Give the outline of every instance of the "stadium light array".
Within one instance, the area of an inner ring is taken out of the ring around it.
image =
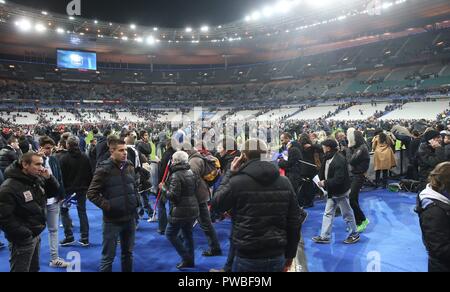
[[[44,11],[41,12],[42,15],[46,15],[47,17],[48,13],[49,12]]]
[[[27,32],[27,31],[31,30],[32,26],[31,22],[27,19],[22,19],[20,20],[15,22],[15,24],[19,29],[19,30],[23,32]]]
[[[209,31],[209,27],[205,25],[206,26],[202,26],[201,28],[201,32],[208,32]]]
[[[64,32],[64,29],[60,28],[57,28],[56,31],[58,34],[64,34],[65,30]]]
[[[134,30],[136,29],[136,25],[135,24],[131,24],[130,27],[133,31]]]
[[[153,30],[153,31],[157,32],[155,31],[158,31],[158,27],[154,27]]]
[[[0,0],[0,4],[6,4],[6,1],[2,0]]]
[[[155,38],[152,36],[148,36],[146,40],[147,44],[152,45],[154,45],[156,42]]]
[[[190,27],[188,27],[184,30],[188,33],[191,33],[192,32],[192,28]]]

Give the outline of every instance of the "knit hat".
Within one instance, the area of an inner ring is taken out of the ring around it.
[[[426,132],[425,131],[423,138],[424,136],[424,141],[427,142],[435,138],[440,137],[440,133],[438,131],[434,130],[430,130]]]
[[[332,139],[328,139],[322,142],[322,146],[326,146],[332,148],[332,149],[336,149],[338,146],[338,145],[336,141]]]

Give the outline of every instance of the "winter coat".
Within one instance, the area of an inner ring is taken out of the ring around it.
[[[195,195],[197,186],[197,179],[194,173],[190,169],[189,164],[178,164],[171,167],[171,175],[168,184],[166,197],[170,202],[170,208],[168,220],[171,224],[186,223],[186,222],[191,223],[199,216],[199,209],[197,199]]]
[[[382,144],[379,141],[379,136],[375,136],[372,142],[372,146],[374,153],[375,151],[374,158],[374,169],[375,171],[380,170],[389,170],[395,167],[396,165],[396,160],[390,142]],[[388,140],[389,142],[389,137]]]
[[[445,196],[433,190],[429,184],[426,189],[419,194],[416,211],[418,212],[420,220],[420,226],[422,231],[423,241],[429,254],[428,267],[430,272],[450,272],[450,200],[448,194]]]
[[[4,232],[7,239],[12,243],[23,244],[30,241],[35,237],[39,236],[46,227],[46,215],[45,213],[47,201],[47,194],[55,194],[58,190],[59,186],[54,176],[52,176],[48,179],[27,175],[23,172],[21,167],[17,161],[6,169],[5,174],[6,179],[0,188],[0,229]]]
[[[271,163],[257,160],[251,160],[243,165],[236,174],[228,172],[212,200],[212,210],[222,212],[231,210],[233,217],[232,242],[238,256],[245,258],[258,259],[282,256],[291,259],[295,257],[300,236],[301,222],[300,211],[295,192],[287,178],[280,176],[278,168]]]

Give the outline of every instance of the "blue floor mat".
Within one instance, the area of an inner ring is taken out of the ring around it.
[[[370,222],[366,232],[362,234],[360,242],[354,245],[346,245],[342,242],[346,237],[345,224],[342,217],[335,218],[334,224],[332,245],[319,245],[312,242],[311,238],[320,232],[322,217],[326,202],[317,202],[314,208],[308,209],[309,217],[303,227],[303,234],[305,241],[305,249],[309,270],[315,272],[330,272],[353,271],[357,272],[374,271],[390,272],[427,271],[427,255],[422,242],[420,229],[417,216],[414,212],[415,195],[403,193],[392,193],[384,190],[361,192],[360,200],[362,208]],[[142,221],[136,235],[134,270],[138,272],[177,272],[176,265],[180,259],[165,237],[157,233],[157,223],[149,223]],[[90,222],[90,238],[91,246],[87,248],[79,246],[61,247],[59,251],[61,257],[71,261],[79,255],[80,259],[79,269],[83,272],[97,272],[101,254],[101,243],[102,215],[100,210],[88,202],[88,214]],[[194,237],[196,252],[196,268],[186,271],[191,272],[205,272],[212,268],[221,268],[226,260],[229,245],[228,241],[231,224],[229,220],[214,224],[225,255],[218,257],[206,258],[201,256],[202,251],[207,248],[207,241],[199,226],[194,229]],[[54,269],[49,267],[49,248],[47,230],[42,233],[41,258],[41,271],[50,272],[65,272],[65,269]],[[9,253],[7,248],[0,250],[0,272],[9,271]],[[78,236],[78,221],[75,208],[71,208],[71,213],[74,224],[74,233]],[[120,272],[120,247],[112,270]],[[62,227],[59,234],[62,240],[63,234]],[[2,233],[0,240],[5,243]]]

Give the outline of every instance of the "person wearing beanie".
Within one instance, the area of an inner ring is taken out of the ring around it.
[[[434,130],[429,130],[424,133],[421,145],[419,147],[418,155],[419,175],[419,179],[421,182],[421,186],[420,190],[425,189],[428,177],[432,170],[440,163],[445,161],[445,150],[442,146],[442,140],[441,136],[439,132]]]
[[[320,236],[313,237],[312,240],[317,243],[326,244],[330,243],[331,241],[332,228],[336,210],[339,207],[350,231],[350,233],[344,243],[351,244],[358,242],[360,238],[357,228],[353,211],[350,205],[349,198],[351,188],[351,184],[346,159],[338,151],[338,145],[336,141],[329,138],[322,143],[324,154],[325,152],[324,160],[319,173],[320,182],[317,184],[327,192],[328,197],[322,224],[322,228]]]

